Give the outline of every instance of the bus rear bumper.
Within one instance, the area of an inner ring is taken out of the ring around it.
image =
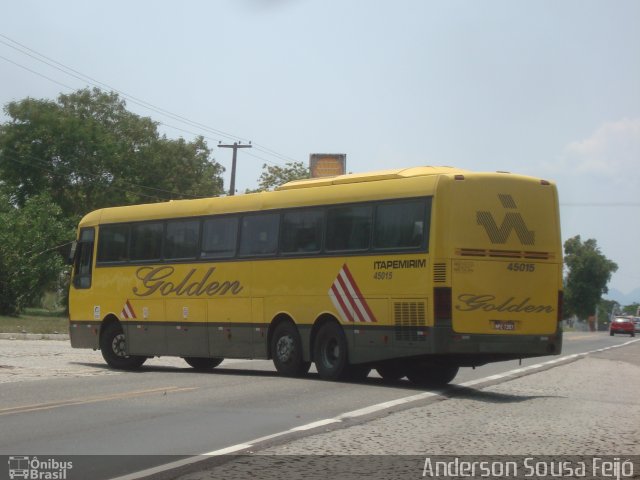
[[[492,362],[560,354],[562,350],[562,331],[547,335],[519,335],[465,334],[457,333],[449,328],[435,328],[431,329],[432,353],[438,356],[445,356],[462,366],[477,366]]]

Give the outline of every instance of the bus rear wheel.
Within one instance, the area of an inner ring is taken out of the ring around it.
[[[450,383],[458,373],[459,367],[455,365],[437,364],[436,365],[424,366],[418,366],[410,368],[407,374],[409,380],[416,385],[432,387],[441,387]]]
[[[314,345],[314,359],[317,371],[321,378],[328,380],[339,380],[348,373],[348,367],[347,342],[343,330],[338,324],[331,322],[321,326],[317,334]]]
[[[223,358],[192,357],[183,357],[187,364],[196,370],[201,371],[206,371],[211,370],[218,366],[223,360]]]
[[[289,377],[300,377],[305,375],[309,370],[311,363],[304,361],[302,349],[302,342],[298,331],[295,325],[289,322],[278,324],[271,339],[271,351],[274,365],[279,374]]]
[[[113,368],[127,370],[137,369],[145,362],[147,358],[143,356],[139,356],[127,355],[126,351],[126,338],[122,326],[118,323],[110,323],[105,328],[100,337],[100,347],[102,355],[107,364]]]

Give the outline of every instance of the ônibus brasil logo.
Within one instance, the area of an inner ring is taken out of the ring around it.
[[[67,472],[73,468],[73,462],[69,461],[60,461],[52,458],[40,459],[36,456],[31,457],[27,456],[9,456],[8,463],[9,477],[11,480],[19,478],[33,480],[67,480]]]

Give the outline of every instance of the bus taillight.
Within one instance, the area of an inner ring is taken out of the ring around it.
[[[450,287],[436,287],[434,290],[434,319],[436,324],[443,322],[449,322],[452,318],[452,291]]]

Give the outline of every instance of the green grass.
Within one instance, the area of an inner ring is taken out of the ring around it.
[[[68,333],[68,318],[63,311],[50,311],[43,309],[28,309],[25,313],[17,317],[0,316],[0,333],[33,333],[37,334]]]

